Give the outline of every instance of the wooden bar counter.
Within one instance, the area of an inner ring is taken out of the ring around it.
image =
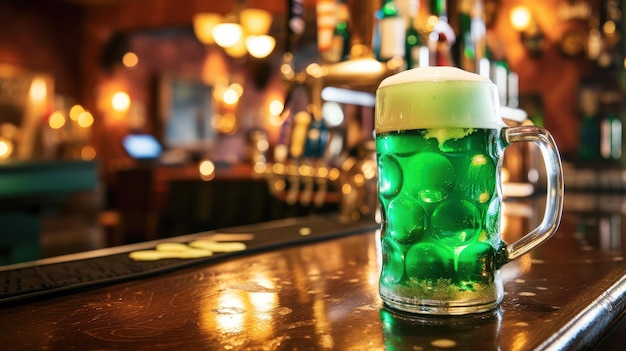
[[[621,195],[567,194],[565,215],[559,231],[543,246],[504,267],[505,297],[500,309],[483,315],[447,318],[411,318],[395,314],[383,307],[377,291],[379,264],[376,222],[342,223],[331,217],[296,218],[173,238],[164,241],[187,242],[199,237],[227,238],[247,241],[250,250],[201,259],[146,262],[134,262],[127,257],[130,251],[155,247],[157,242],[149,242],[0,268],[0,287],[4,287],[4,298],[0,307],[0,337],[2,350],[482,350],[576,350],[593,348],[620,326],[619,321],[626,308],[626,290],[625,233],[622,226],[625,198]],[[511,242],[535,225],[542,199],[511,201],[505,205],[506,228],[505,241]],[[48,280],[42,289],[27,281],[27,277]],[[56,274],[73,276],[74,282],[59,284]],[[9,292],[18,279],[24,294]]]

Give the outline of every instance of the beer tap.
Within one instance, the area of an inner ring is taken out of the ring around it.
[[[338,180],[340,171],[331,167],[332,155],[327,154],[328,134],[322,113],[322,90],[327,87],[333,87],[374,93],[379,83],[385,78],[400,71],[405,64],[402,57],[393,58],[386,62],[380,62],[371,57],[362,57],[334,63],[310,63],[301,70],[295,70],[293,49],[303,30],[302,0],[288,0],[290,15],[287,28],[288,32],[286,51],[283,55],[280,70],[281,77],[286,89],[284,108],[282,113],[285,130],[276,151],[281,150],[277,154],[289,156],[279,158],[275,156],[275,162],[286,164],[284,176],[289,185],[285,195],[287,203],[292,204],[299,202],[305,206],[312,204],[318,207],[323,206],[327,193],[328,183]],[[290,106],[294,97],[294,91],[301,86],[306,90],[306,110],[292,113]],[[270,179],[276,180],[276,176],[281,176],[272,171],[272,167],[267,167]],[[291,135],[286,135],[289,128]]]

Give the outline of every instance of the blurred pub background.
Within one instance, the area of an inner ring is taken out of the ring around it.
[[[372,139],[375,86],[387,75],[419,65],[453,65],[491,77],[500,89],[501,104],[528,123],[544,126],[556,137],[566,168],[566,187],[576,191],[626,191],[623,150],[625,52],[623,12],[626,2],[615,0],[362,0],[4,0],[0,2],[0,260],[2,264],[134,242],[294,216],[340,212],[347,221],[372,214],[375,206],[375,168]],[[537,183],[531,150],[521,150],[519,158],[508,162],[511,182]],[[230,26],[240,30],[220,36]]]

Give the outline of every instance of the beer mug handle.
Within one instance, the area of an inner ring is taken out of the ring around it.
[[[542,221],[537,227],[518,240],[507,246],[507,261],[512,261],[527,253],[547,240],[557,231],[562,215],[564,187],[561,160],[558,149],[551,134],[546,130],[542,128],[534,126],[517,126],[503,129],[504,137],[507,143],[526,142],[532,142],[539,147],[545,164],[547,179],[547,191],[545,211]]]

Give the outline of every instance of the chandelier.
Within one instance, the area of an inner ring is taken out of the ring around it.
[[[236,58],[241,58],[249,54],[253,57],[258,58],[265,58],[272,52],[276,44],[276,39],[268,34],[272,23],[272,16],[270,12],[261,9],[245,8],[238,12],[224,15],[209,12],[205,13],[197,13],[193,18],[193,22],[194,32],[198,40],[205,45],[212,45],[216,44],[224,49],[229,56]]]

